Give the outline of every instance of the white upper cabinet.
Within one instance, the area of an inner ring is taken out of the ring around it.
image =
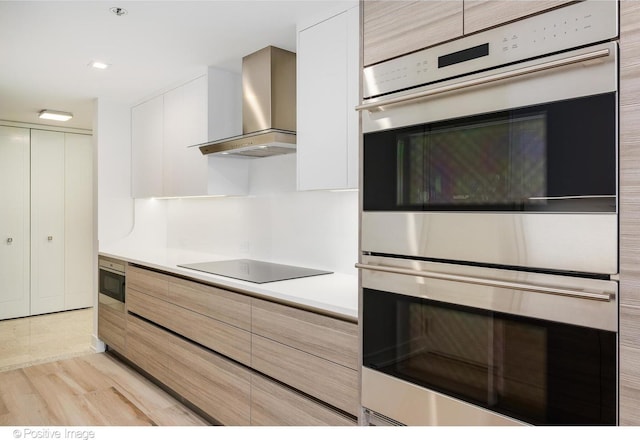
[[[202,143],[208,141],[207,76],[202,76],[164,94],[164,173],[163,177],[164,185],[163,196],[187,196],[207,194],[207,158],[201,154],[198,148],[187,148],[187,146]]]
[[[358,56],[359,44],[358,30],[359,26],[358,8],[354,7],[310,26],[299,28],[297,47],[297,190],[334,189],[358,188],[358,116],[355,110],[359,97],[358,78],[359,60]]]
[[[157,197],[178,197],[209,195],[209,167],[208,158],[202,154],[198,148],[188,147],[215,139],[241,134],[241,89],[240,74],[210,68],[206,74],[132,108],[132,192],[134,198]]]
[[[162,95],[131,108],[132,170],[132,193],[134,198],[162,196],[164,191],[163,178],[163,119],[164,99]]]

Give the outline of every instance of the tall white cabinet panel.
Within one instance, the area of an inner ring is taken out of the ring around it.
[[[65,289],[65,309],[75,309],[93,306],[93,251],[94,247],[93,230],[93,152],[92,137],[88,135],[65,133],[65,196],[64,200],[65,254],[65,267],[64,271]]]
[[[163,184],[163,96],[161,95],[132,108],[131,112],[132,166],[132,192],[134,198],[162,196],[164,191]]]
[[[0,126],[0,204],[1,208],[0,219],[0,320],[28,315],[30,306],[29,289],[30,222],[29,218],[30,206],[30,142],[29,129]]]
[[[358,117],[355,108],[358,102],[358,46],[358,8],[355,7],[299,31],[297,53],[297,162],[299,190],[358,188]]]
[[[203,143],[208,140],[207,126],[208,108],[208,97],[207,76],[202,76],[164,94],[164,195],[172,197],[202,195],[207,193],[207,157],[202,155],[198,148],[187,148],[187,146]]]
[[[65,253],[64,220],[65,184],[64,180],[65,162],[65,133],[32,129],[31,136],[31,314],[40,314],[64,310],[64,257]]]

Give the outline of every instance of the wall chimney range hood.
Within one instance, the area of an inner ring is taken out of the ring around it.
[[[256,158],[296,152],[296,54],[273,46],[268,46],[260,50],[244,57],[242,61],[242,135],[232,137],[197,145],[203,155],[213,155]]]

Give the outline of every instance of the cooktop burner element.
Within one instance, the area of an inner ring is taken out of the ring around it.
[[[333,272],[302,267],[292,266],[247,259],[246,259],[180,264],[177,266],[208,273],[251,282],[260,284],[277,281],[307,277],[332,273]]]

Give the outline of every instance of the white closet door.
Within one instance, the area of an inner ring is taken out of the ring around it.
[[[29,187],[30,135],[28,129],[11,127],[0,127],[0,267],[0,319],[14,318],[29,315],[29,257],[30,247],[29,240],[30,236],[29,223]]]
[[[64,309],[64,207],[65,133],[32,129],[31,134],[31,298],[31,315],[60,311]]]
[[[64,201],[65,249],[65,306],[67,310],[93,306],[93,155],[92,136],[66,133],[65,138],[65,196]]]

